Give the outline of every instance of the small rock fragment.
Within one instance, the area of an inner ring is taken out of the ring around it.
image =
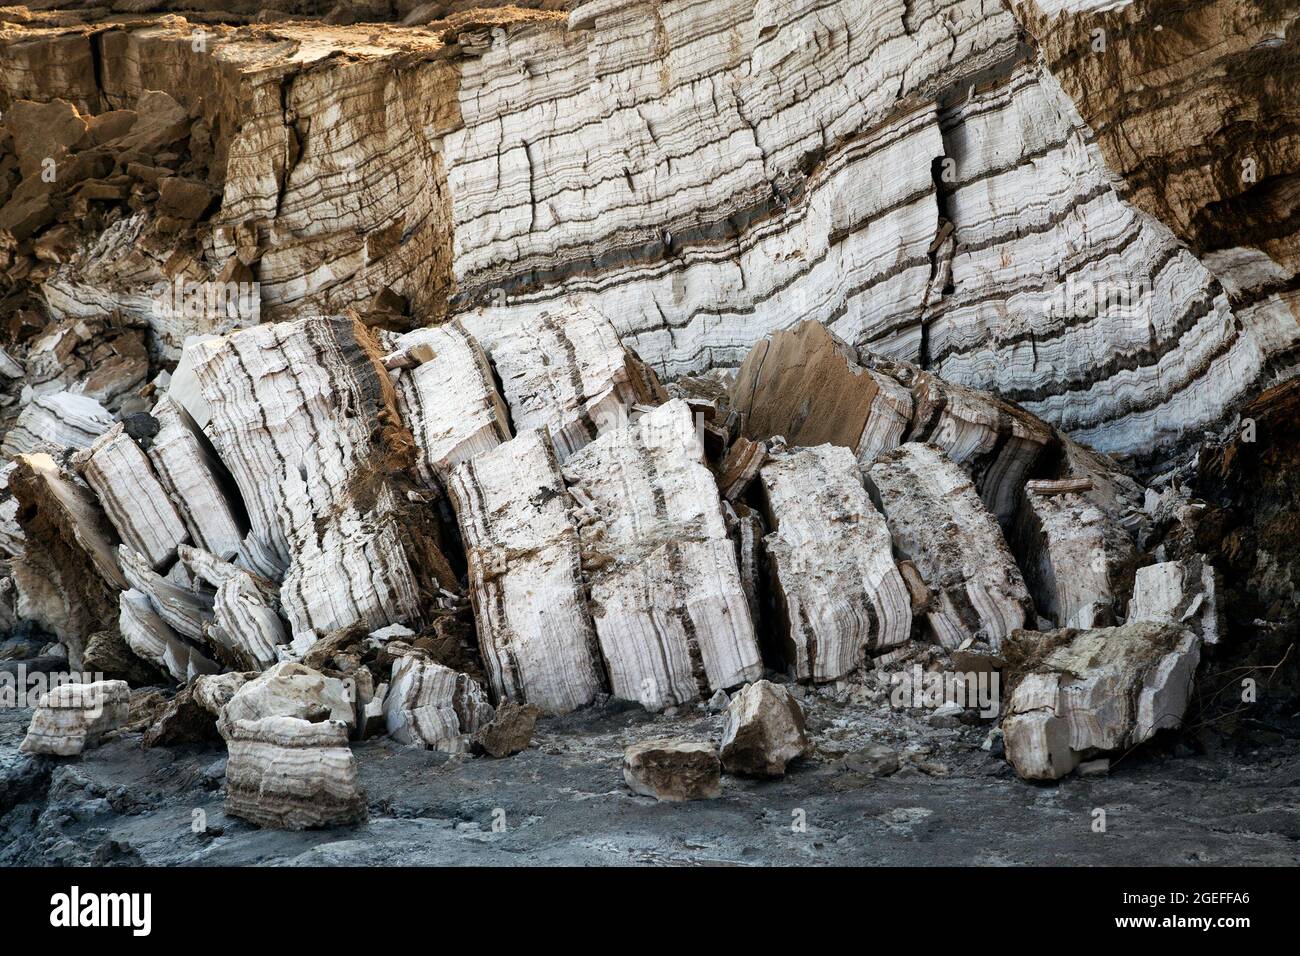
[[[717,749],[712,743],[673,738],[654,740],[633,745],[626,749],[623,762],[623,776],[629,787],[636,793],[663,801],[681,801],[717,798],[721,793],[721,765]]]
[[[870,743],[859,749],[851,752],[839,759],[838,764],[841,768],[850,772],[875,777],[887,776],[899,770],[900,762],[897,752],[882,744]]]
[[[477,730],[472,737],[474,750],[483,752],[492,757],[503,758],[523,751],[530,745],[537,720],[542,710],[535,705],[529,704],[520,705],[513,702],[506,702],[496,709],[494,717],[491,722]]]

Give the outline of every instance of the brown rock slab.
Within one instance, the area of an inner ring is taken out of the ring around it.
[[[721,792],[721,765],[717,749],[712,743],[674,738],[653,740],[633,745],[625,751],[623,763],[624,780],[635,793],[668,802],[718,798]]]
[[[538,706],[530,704],[519,705],[513,702],[506,702],[496,709],[494,719],[472,735],[473,749],[496,758],[503,758],[523,751],[530,745],[537,720],[542,712]]]

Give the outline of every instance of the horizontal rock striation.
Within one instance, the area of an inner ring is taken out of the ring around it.
[[[89,683],[65,683],[42,695],[20,747],[22,752],[68,756],[74,756],[97,746],[104,735],[127,723],[129,688],[125,681],[114,680]]]
[[[294,830],[344,825],[366,820],[365,799],[357,784],[356,762],[349,748],[346,726],[336,721],[312,722],[292,716],[272,716],[254,720],[235,720],[222,727],[229,753],[226,765],[226,812],[264,827]]]
[[[0,104],[30,112],[61,96],[59,146],[78,164],[109,163],[93,194],[123,214],[41,276],[56,313],[80,317],[118,310],[149,324],[157,347],[174,356],[185,335],[256,321],[250,310],[286,317],[339,312],[393,292],[425,321],[488,304],[492,325],[538,328],[577,296],[611,320],[629,347],[665,376],[739,363],[753,341],[806,317],[824,322],[848,343],[939,371],[949,382],[994,390],[1104,450],[1148,456],[1221,417],[1236,399],[1296,366],[1295,269],[1289,186],[1296,175],[1295,134],[1282,122],[1295,96],[1270,78],[1294,62],[1290,12],[1262,0],[1214,4],[1243,29],[1219,45],[1187,15],[1135,2],[1100,16],[1109,44],[1093,52],[1091,12],[966,0],[879,4],[672,0],[658,5],[587,3],[566,14],[525,10],[458,12],[426,31],[329,27],[302,22],[206,30],[200,43],[184,20],[11,28],[0,40]],[[155,310],[153,292],[178,278],[184,284],[257,284],[249,300]],[[40,142],[16,139],[27,185]],[[1165,69],[1145,105],[1134,77]],[[45,202],[35,184],[9,204]],[[1142,42],[1155,25],[1176,43]]]

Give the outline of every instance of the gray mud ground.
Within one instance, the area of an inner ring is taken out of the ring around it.
[[[1295,865],[1300,859],[1300,741],[1273,734],[1258,745],[1218,746],[1201,755],[1170,745],[1128,756],[1108,775],[1039,786],[1019,781],[1002,759],[980,749],[988,726],[933,729],[922,720],[813,696],[804,703],[819,750],[779,781],[763,782],[725,776],[721,799],[689,804],[661,804],[629,793],[619,765],[626,744],[658,736],[720,737],[723,718],[695,711],[673,718],[612,704],[541,723],[532,749],[504,760],[439,755],[377,738],[354,747],[371,817],[364,826],[299,833],[260,830],[223,812],[224,746],[143,750],[137,733],[126,734],[79,758],[30,757],[16,750],[31,711],[0,711],[0,864],[148,864],[765,865],[870,864]],[[873,740],[897,749],[903,769],[885,778],[845,770],[843,755]],[[1096,808],[1106,811],[1106,833],[1092,830]],[[207,832],[193,832],[196,809],[206,815]],[[799,810],[806,820],[806,833],[793,829]],[[504,831],[492,829],[504,814]]]

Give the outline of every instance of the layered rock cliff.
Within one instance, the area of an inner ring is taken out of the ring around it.
[[[657,741],[654,773],[780,766],[810,752],[796,695],[763,686],[765,674],[815,695],[915,664],[899,687],[919,695],[923,674],[959,674],[932,726],[993,719],[966,696],[990,674],[1003,675],[1007,757],[1024,777],[1055,778],[1182,724],[1202,658],[1221,662],[1253,627],[1283,646],[1297,624],[1282,605],[1295,588],[1283,539],[1295,483],[1267,478],[1253,443],[1285,441],[1299,349],[1297,13],[1271,3],[1093,4],[980,0],[591,0],[518,6],[249,4],[143,15],[84,6],[0,11],[0,395],[4,409],[0,506],[2,624],[52,639],[40,649],[68,666],[168,688],[149,740],[221,734],[231,751],[228,811],[266,826],[313,826],[365,817],[347,741],[383,733],[407,745],[458,753],[613,697],[655,712],[728,708],[729,736],[782,753],[735,757],[698,741]],[[288,672],[312,685],[287,704],[261,692]],[[276,761],[292,763],[292,794],[261,793]],[[1243,489],[1261,490],[1270,512],[1254,521],[1240,511]],[[254,687],[218,701],[209,680]]]
[[[1235,402],[1294,369],[1296,352],[1294,11],[1269,3],[1129,4],[1104,14],[1067,4],[1000,3],[602,2],[557,9],[459,12],[421,27],[335,26],[305,19],[238,27],[179,19],[30,14],[0,32],[0,106],[8,120],[12,195],[0,223],[8,231],[10,294],[33,293],[56,318],[115,312],[148,323],[156,352],[174,360],[185,336],[248,321],[363,308],[389,293],[419,325],[482,308],[484,324],[537,315],[575,294],[603,313],[644,360],[666,377],[737,364],[753,341],[803,318],[818,319],[851,344],[934,369],[950,381],[995,390],[1102,450],[1147,456],[1223,419]],[[187,283],[256,282],[249,302],[186,302]],[[140,126],[174,120],[162,163],[136,127],[121,137],[133,110]],[[56,164],[55,183],[38,179],[46,157]],[[54,251],[39,240],[68,225]],[[55,215],[29,213],[47,200]]]

